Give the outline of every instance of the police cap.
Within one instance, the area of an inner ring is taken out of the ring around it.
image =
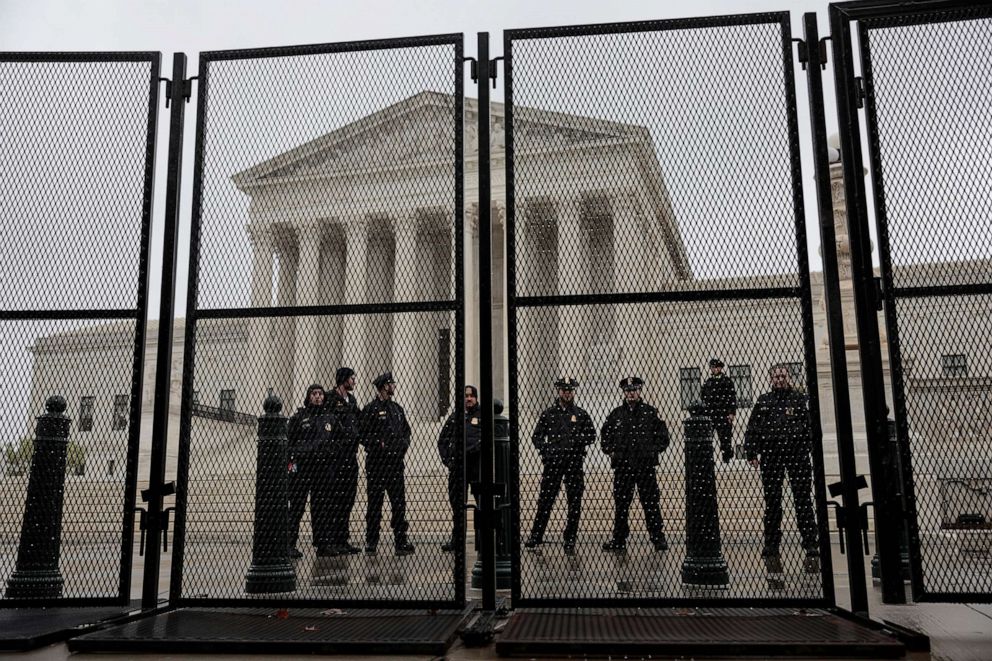
[[[335,382],[338,387],[343,384],[350,378],[355,374],[354,370],[348,367],[339,367],[336,372],[335,377]]]
[[[634,376],[630,376],[620,380],[620,386],[624,391],[637,390],[641,389],[645,383],[640,377]]]
[[[720,367],[720,368],[724,367],[723,361],[718,358],[714,357],[709,360],[709,367],[713,368],[714,367]]]
[[[562,376],[557,379],[555,383],[555,387],[560,390],[575,390],[579,385],[579,383],[575,377],[571,376]]]
[[[377,390],[381,390],[388,384],[392,384],[396,383],[391,372],[388,371],[378,376],[373,380],[373,384]]]

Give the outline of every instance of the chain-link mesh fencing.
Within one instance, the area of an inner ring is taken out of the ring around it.
[[[992,11],[986,6],[863,20],[859,26],[880,252],[897,429],[904,452],[904,471],[908,484],[915,597],[987,598],[992,590],[992,454],[989,448],[992,392],[992,365],[989,360],[992,295],[989,219],[992,214],[992,102],[987,83],[992,73]]]
[[[129,598],[131,572],[134,499],[137,473],[146,306],[146,275],[160,56],[155,53],[87,54],[7,54],[0,54],[0,125],[0,224],[3,228],[0,244],[0,363],[8,390],[0,407],[0,588],[5,602],[96,603]],[[70,419],[49,437],[39,416]]]
[[[815,602],[833,598],[826,526],[809,284],[788,15],[764,14],[671,22],[511,31],[506,35],[506,108],[511,427],[516,494],[515,603],[764,601]]]
[[[184,601],[232,602],[249,598],[297,602],[456,603],[464,598],[464,543],[450,544],[454,522],[448,494],[449,472],[438,449],[461,444],[462,424],[444,425],[460,416],[462,372],[462,37],[448,35],[391,41],[201,54],[191,282],[186,340],[173,596]],[[286,487],[263,478],[258,419],[269,397],[279,397],[288,452],[283,459]],[[260,547],[287,553],[292,585],[253,583]],[[287,529],[262,523],[263,502],[275,493]]]

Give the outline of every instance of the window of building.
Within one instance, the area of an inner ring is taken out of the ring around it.
[[[115,459],[109,459],[107,466],[107,476],[113,476],[115,471],[116,463]]]
[[[220,391],[220,409],[226,411],[235,411],[235,389],[224,389]]]
[[[92,431],[93,425],[93,419],[95,403],[95,396],[82,396],[80,400],[78,428],[79,432],[88,432]]]
[[[956,377],[967,376],[968,372],[967,357],[965,354],[947,354],[941,356],[941,364],[942,372],[945,377]]]
[[[439,418],[445,416],[452,400],[450,367],[451,339],[450,329],[441,327],[438,331],[438,387],[437,414]]]
[[[112,430],[122,430],[127,428],[129,415],[128,406],[129,399],[128,395],[122,395],[118,394],[114,398],[112,425]]]
[[[682,408],[687,409],[695,402],[701,401],[701,369],[694,367],[679,369],[680,399]]]
[[[752,380],[751,369],[750,365],[730,365],[728,375],[733,383],[736,394],[738,408],[747,408],[753,406]]]

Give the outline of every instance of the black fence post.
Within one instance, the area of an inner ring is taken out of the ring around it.
[[[252,564],[246,575],[245,591],[250,594],[294,591],[296,587],[295,571],[288,558],[288,528],[287,431],[288,419],[281,414],[282,402],[278,397],[271,395],[264,402],[265,414],[258,419],[258,438]]]
[[[689,408],[690,417],[683,422],[685,441],[685,498],[686,556],[682,566],[682,579],[685,584],[710,586],[725,586],[729,584],[728,566],[722,554],[713,451],[713,426],[702,405],[696,404]]]
[[[62,396],[51,396],[45,401],[46,412],[37,418],[34,445],[15,571],[8,579],[5,594],[6,599],[33,598],[60,598],[65,584],[59,568],[64,497],[64,483],[70,420],[65,414],[67,404]]]
[[[509,419],[503,415],[503,402],[494,398],[494,485],[495,503],[494,508],[496,589],[510,589],[512,580],[512,561],[511,557],[512,539],[512,514],[509,496],[510,454]],[[471,587],[480,589],[483,584],[483,569],[481,557],[476,560],[471,575]]]

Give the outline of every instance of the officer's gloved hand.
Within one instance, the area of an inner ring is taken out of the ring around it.
[[[724,464],[729,464],[734,457],[734,452],[732,448],[727,448],[722,450],[722,459]]]

